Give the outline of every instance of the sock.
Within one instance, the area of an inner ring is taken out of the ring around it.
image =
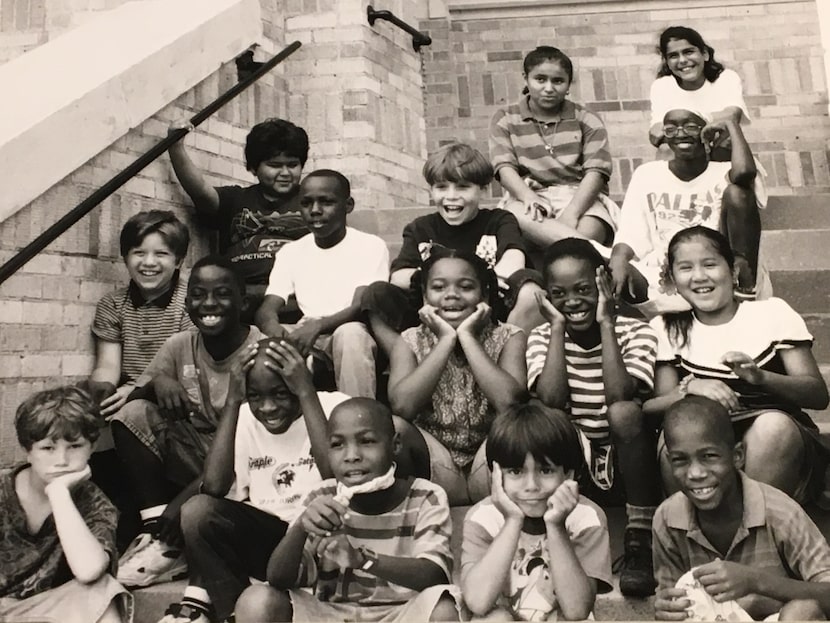
[[[206,617],[211,618],[212,610],[212,604],[195,598],[184,596],[179,603],[183,606],[188,606],[203,613]]]
[[[652,528],[652,521],[656,510],[656,506],[637,506],[626,503],[626,510],[627,520],[626,529],[637,529],[646,530],[650,532]]]
[[[161,516],[167,505],[163,504],[140,510],[139,513],[142,524],[141,528],[141,532],[148,532],[153,535],[157,526],[159,517]]]

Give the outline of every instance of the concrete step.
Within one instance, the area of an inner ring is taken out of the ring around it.
[[[795,230],[779,230],[763,231],[761,239],[761,250],[762,260],[769,270],[782,271],[830,270],[830,250],[827,245],[830,240],[830,229],[797,229]]]
[[[821,194],[817,195],[789,196],[770,196],[766,209],[761,211],[762,226],[764,230],[801,229],[830,228],[830,195]]]
[[[806,270],[771,270],[770,274],[774,295],[785,300],[801,314],[820,314],[830,312],[830,270],[823,270],[810,269]]]

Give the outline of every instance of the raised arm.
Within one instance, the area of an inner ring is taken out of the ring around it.
[[[278,338],[284,338],[288,335],[288,331],[280,324],[278,316],[280,310],[285,304],[285,300],[279,296],[273,295],[266,295],[255,314],[255,323],[258,328],[269,337]]]
[[[209,184],[188,154],[182,138],[171,146],[168,151],[173,168],[177,178],[185,191],[191,198],[198,214],[205,217],[215,217],[219,207],[219,196],[215,188]],[[188,121],[178,121],[170,125],[170,132],[191,126]]]
[[[606,404],[610,405],[617,402],[631,400],[637,391],[637,382],[628,372],[617,337],[615,326],[613,285],[609,273],[602,267],[597,268],[596,281],[599,294],[596,319],[600,327],[602,362],[602,373]]]
[[[753,155],[739,123],[730,117],[721,122],[710,124],[707,128],[714,126],[722,127],[728,132],[732,142],[730,180],[737,185],[747,188],[751,188],[757,174],[757,169]]]

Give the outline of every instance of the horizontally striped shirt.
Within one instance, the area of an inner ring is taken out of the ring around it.
[[[497,174],[502,167],[514,168],[523,177],[528,177],[545,186],[579,184],[587,171],[598,171],[607,179],[611,176],[612,162],[609,150],[607,131],[599,117],[582,106],[565,99],[558,120],[544,121],[536,120],[528,105],[529,96],[524,96],[520,101],[496,112],[490,124],[489,150],[492,163]]]
[[[653,557],[655,576],[660,589],[674,587],[681,576],[693,568],[719,559],[740,564],[757,571],[783,578],[789,578],[812,582],[830,582],[830,545],[800,505],[778,489],[751,479],[740,471],[740,481],[743,494],[743,517],[729,550],[724,553],[717,550],[702,532],[695,508],[682,492],[675,493],[658,507],[653,520]]]
[[[564,342],[568,385],[570,392],[568,410],[575,424],[589,439],[608,440],[610,432],[606,414],[607,408],[602,371],[602,343],[597,344],[594,348],[584,349],[573,341],[566,331]],[[657,345],[657,338],[652,328],[642,320],[619,316],[615,320],[615,332],[627,373],[637,381],[639,398],[644,399],[650,394],[654,384],[654,369]],[[545,323],[532,331],[529,337],[526,355],[528,371],[528,387],[533,390],[544,367],[551,337],[551,323]]]
[[[799,421],[812,428],[816,427],[797,405],[774,393],[740,379],[721,359],[726,352],[735,351],[747,354],[760,369],[779,374],[787,374],[780,352],[799,346],[811,346],[813,339],[800,315],[782,299],[773,298],[760,301],[748,301],[740,304],[734,316],[729,322],[718,325],[705,325],[693,317],[686,342],[681,346],[670,341],[662,315],[650,321],[658,337],[657,364],[674,364],[681,379],[691,373],[697,378],[721,380],[738,395],[740,408],[730,414],[734,422],[756,416],[759,410],[780,410],[798,417]]]
[[[448,583],[452,575],[452,557],[450,546],[452,527],[448,500],[443,488],[426,480],[415,478],[405,499],[392,510],[378,515],[365,515],[350,507],[348,515],[344,516],[345,532],[353,547],[364,547],[381,555],[430,560],[445,572]],[[417,595],[417,591],[390,582],[360,569],[338,569],[334,579],[319,580],[334,589],[327,601],[355,603],[365,605],[398,604],[406,603]],[[307,576],[312,583],[318,579],[317,558],[310,539],[306,545],[300,577]],[[336,492],[336,479],[327,479],[321,486],[310,493],[305,503],[306,507],[315,499],[322,496],[333,496]],[[318,597],[321,588],[318,583]]]
[[[133,283],[104,296],[98,303],[91,331],[101,341],[120,343],[122,347],[121,358],[121,370],[122,380],[135,381],[144,371],[165,341],[173,334],[194,327],[185,308],[187,279],[177,279],[168,293],[147,302]]]

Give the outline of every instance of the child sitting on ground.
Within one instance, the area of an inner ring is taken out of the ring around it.
[[[666,141],[674,155],[672,160],[647,162],[635,170],[625,196],[619,227],[609,264],[614,282],[614,295],[636,304],[649,317],[662,313],[688,309],[688,304],[670,291],[662,277],[668,242],[676,232],[690,226],[703,225],[725,233],[736,253],[739,291],[746,299],[768,296],[768,291],[757,291],[756,282],[768,290],[764,275],[758,275],[758,254],[761,232],[760,216],[754,187],[757,171],[751,152],[739,124],[731,118],[708,125],[704,114],[681,108],[667,112],[663,119]],[[704,143],[704,127],[711,132],[727,133],[732,139],[731,162],[710,162]]]
[[[244,285],[230,260],[219,256],[208,256],[195,263],[188,283],[187,310],[196,328],[173,335],[166,341],[137,383],[155,402],[143,399],[129,401],[111,421],[116,449],[125,466],[143,521],[142,530],[122,556],[118,578],[126,586],[145,586],[184,575],[187,567],[180,548],[179,513],[181,506],[198,488],[205,458],[216,431],[227,398],[231,375],[237,373],[248,346],[265,337],[257,328],[245,325],[240,320],[244,297]]]
[[[180,603],[171,605],[160,623],[224,621],[232,615],[237,598],[250,583],[250,576],[264,581],[268,558],[285,533],[288,525],[303,510],[302,501],[310,491],[331,475],[327,457],[328,445],[326,421],[333,408],[349,397],[341,393],[316,392],[304,360],[290,343],[266,338],[249,351],[242,367],[247,376],[233,375],[224,412],[205,463],[200,494],[186,501],[181,512],[181,524],[189,570],[189,582]]]
[[[398,416],[418,426],[402,424],[400,428],[408,447],[420,446],[419,455],[429,455],[432,481],[441,485],[447,492],[451,504],[457,505],[479,500],[487,495],[489,487],[483,444],[495,416],[526,396],[525,335],[517,326],[496,322],[492,316],[492,305],[497,287],[495,275],[483,259],[473,254],[436,247],[415,278],[422,292],[421,325],[405,330],[397,342],[390,363],[389,396],[392,409]]]
[[[801,503],[811,501],[823,492],[825,471],[830,454],[816,426],[804,409],[825,409],[828,404],[828,389],[811,349],[813,339],[800,315],[781,299],[741,302],[735,298],[735,261],[726,237],[702,225],[677,232],[668,245],[668,271],[673,285],[692,309],[655,318],[652,322],[658,337],[655,396],[644,404],[644,410],[659,418],[671,404],[689,394],[705,396],[717,401],[729,411],[737,437],[744,444],[746,473],[752,478],[777,487]],[[669,492],[677,488],[664,464],[664,481]]]
[[[95,397],[101,397],[101,416],[110,417],[121,408],[135,387],[135,381],[144,371],[166,339],[176,332],[188,329],[193,326],[185,308],[187,284],[178,274],[189,245],[189,230],[171,211],[151,210],[137,213],[128,219],[120,233],[120,249],[130,280],[127,286],[105,296],[98,302],[92,327],[96,348],[96,360],[88,383]]]
[[[499,318],[520,326],[528,331],[541,322],[533,293],[541,290],[541,278],[534,271],[526,269],[525,244],[515,216],[504,210],[478,208],[493,178],[493,168],[480,152],[466,144],[451,143],[430,154],[423,168],[423,175],[430,188],[431,199],[437,211],[417,218],[404,227],[402,248],[392,263],[389,283],[379,282],[370,285],[363,297],[363,308],[367,313],[373,333],[386,353],[391,354],[400,332],[419,323],[417,311],[419,303],[413,304],[411,293],[413,274],[429,256],[433,248],[445,247],[475,254],[484,259],[497,275],[504,304],[496,312]]]
[[[655,604],[656,618],[663,620],[762,620],[779,611],[778,620],[823,620],[830,615],[830,547],[822,534],[800,506],[777,488],[755,481],[742,472],[745,455],[743,444],[736,439],[728,411],[716,401],[700,396],[689,396],[672,405],[666,413],[663,426],[671,471],[681,490],[658,507],[653,526],[655,574],[659,587]]]
[[[132,597],[112,578],[117,562],[115,539],[117,511],[96,485],[90,482],[89,458],[100,431],[97,405],[88,394],[75,387],[61,387],[33,394],[18,407],[15,418],[16,437],[26,453],[26,463],[0,473],[0,573],[0,621],[60,621],[64,623],[114,623],[132,620]]]
[[[543,267],[548,295],[539,297],[539,307],[548,322],[534,330],[527,341],[528,385],[547,406],[568,412],[576,426],[589,461],[590,484],[582,490],[588,497],[607,498],[603,491],[619,492],[626,502],[625,554],[620,572],[620,588],[624,595],[643,597],[654,593],[650,538],[653,513],[661,499],[657,462],[657,438],[654,426],[649,426],[641,410],[642,402],[652,393],[657,339],[653,329],[640,320],[616,314],[610,280],[603,258],[587,240],[568,238],[555,243],[546,250]],[[615,488],[614,467],[620,469],[621,481]]]
[[[491,495],[471,508],[465,516],[462,550],[461,586],[466,605],[477,618],[497,619],[498,610],[515,620],[585,620],[592,612],[596,593],[612,590],[609,537],[605,514],[597,505],[580,495],[574,478],[584,464],[576,430],[563,411],[547,409],[537,402],[513,407],[494,422],[486,443],[487,461],[492,469]]]
[[[496,113],[490,123],[490,155],[498,180],[507,191],[501,205],[515,215],[526,238],[540,249],[564,237],[588,238],[608,246],[612,244],[619,208],[607,195],[612,166],[606,129],[598,116],[567,98],[574,78],[572,60],[558,48],[541,46],[527,54],[523,62],[524,91],[518,102]]]
[[[309,143],[306,131],[286,120],[271,118],[254,125],[246,138],[245,151],[246,169],[257,177],[257,184],[245,187],[236,185],[215,187],[209,184],[187,153],[184,138],[169,147],[169,154],[176,177],[193,202],[197,217],[207,227],[218,232],[218,252],[235,263],[245,283],[248,302],[243,318],[249,323],[262,301],[275,254],[284,245],[305,235],[307,230],[298,210],[297,198],[302,170],[308,158]],[[192,126],[186,121],[178,121],[171,125],[171,131]]]
[[[376,281],[388,279],[388,250],[383,240],[377,236],[347,227],[347,216],[354,208],[349,180],[339,172],[324,169],[315,171],[306,176],[301,185],[299,202],[302,216],[311,233],[296,241],[289,243],[276,255],[264,301],[256,314],[257,325],[270,337],[283,338],[290,333],[291,339],[304,357],[312,353],[333,366],[337,390],[351,396],[375,397],[376,392],[376,344],[365,325],[359,321],[361,297],[366,286]],[[289,329],[280,324],[278,314],[291,294],[295,296],[303,317],[296,327]]]
[[[460,591],[450,585],[452,558],[450,549],[451,519],[445,492],[437,485],[419,478],[396,479],[394,461],[400,445],[389,409],[377,401],[357,397],[335,406],[328,424],[328,462],[334,476],[308,496],[303,514],[294,521],[268,562],[268,586],[258,585],[247,588],[236,604],[236,620],[240,623],[267,621],[459,621]],[[294,588],[298,586],[317,586],[314,594]]]

